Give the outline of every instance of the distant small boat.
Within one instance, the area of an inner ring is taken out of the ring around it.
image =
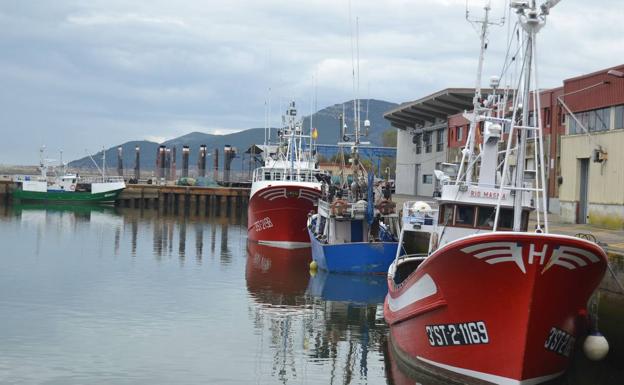
[[[41,175],[37,177],[24,176],[16,178],[17,188],[13,194],[14,199],[20,201],[50,202],[69,203],[86,203],[113,204],[121,192],[126,186],[122,177],[101,175],[100,177],[82,177],[77,174],[67,173],[63,172],[61,176],[48,177],[48,166],[42,157],[40,164]],[[43,147],[40,152],[43,156]]]
[[[126,186],[122,177],[111,177],[88,179],[80,177],[74,174],[68,174],[61,177],[51,180],[27,180],[18,182],[18,187],[14,192],[14,198],[23,201],[40,201],[55,202],[78,203],[82,202],[93,203],[114,203],[117,197]]]

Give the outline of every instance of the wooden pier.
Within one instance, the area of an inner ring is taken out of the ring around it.
[[[153,209],[176,212],[190,212],[207,215],[213,211],[218,213],[241,209],[248,204],[250,189],[238,187],[208,187],[138,184],[127,185],[127,186],[117,199],[116,206],[132,208]],[[0,202],[8,203],[11,199],[11,193],[15,187],[14,183],[7,181],[0,181]]]

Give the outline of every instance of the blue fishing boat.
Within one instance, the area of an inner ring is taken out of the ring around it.
[[[367,172],[358,160],[357,145],[360,143],[356,140],[351,157],[355,169],[352,184],[335,184],[330,177],[321,175],[322,182],[321,193],[317,208],[317,213],[308,218],[308,228],[311,244],[313,259],[319,269],[332,272],[349,273],[386,273],[396,254],[400,229],[400,221],[395,209],[396,205],[391,198],[390,185],[386,182],[375,182],[373,172]]]

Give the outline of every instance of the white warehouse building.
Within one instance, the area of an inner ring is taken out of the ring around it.
[[[397,128],[396,192],[400,194],[424,196],[431,197],[439,186],[433,171],[440,168],[440,164],[448,161],[448,117],[467,110],[472,110],[474,93],[474,88],[448,88],[415,101],[404,103],[392,110],[385,113],[384,117],[390,121],[393,127]],[[491,90],[483,90],[484,98]]]

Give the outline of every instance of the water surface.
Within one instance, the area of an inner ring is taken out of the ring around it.
[[[441,384],[445,382],[403,370],[389,353],[381,304],[386,293],[385,278],[326,274],[310,275],[307,267],[311,257],[309,250],[286,252],[246,242],[246,219],[242,213],[211,217],[164,214],[154,210],[20,207],[0,207],[0,384],[415,384]],[[558,384],[620,384],[622,378],[624,303],[613,283],[607,280],[603,285],[600,303],[600,324],[612,343],[612,352],[606,361],[596,364],[583,359],[580,351],[571,370]],[[616,260],[615,267],[622,278],[624,262]]]

